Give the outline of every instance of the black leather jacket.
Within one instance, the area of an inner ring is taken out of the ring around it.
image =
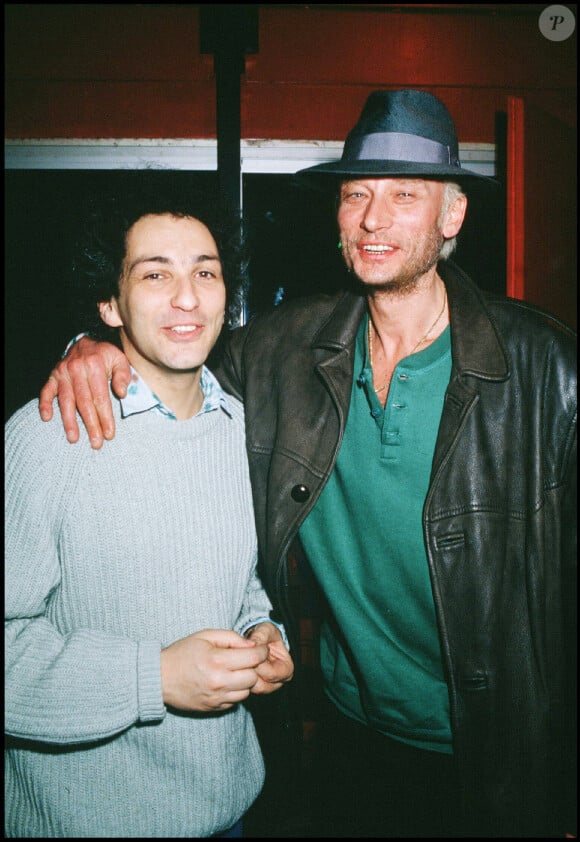
[[[453,365],[440,425],[423,516],[423,529],[450,703],[454,753],[463,786],[467,836],[563,836],[574,816],[575,739],[569,727],[574,716],[576,564],[576,335],[543,312],[518,301],[488,300],[458,268],[448,261],[438,267],[448,289]],[[316,501],[333,468],[346,423],[352,381],[355,338],[366,300],[352,291],[285,304],[230,334],[222,365],[214,370],[224,386],[245,402],[248,449],[264,581],[295,643],[297,638],[288,595],[287,555],[299,528]]]

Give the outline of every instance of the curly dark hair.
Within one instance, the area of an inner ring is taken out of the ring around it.
[[[126,247],[126,236],[132,225],[147,214],[170,214],[177,217],[192,217],[205,224],[215,240],[220,255],[226,291],[225,326],[232,329],[239,322],[247,287],[247,259],[240,218],[222,193],[201,188],[196,190],[189,187],[182,191],[141,188],[121,190],[114,194],[91,196],[75,249],[71,274],[72,291],[83,312],[85,330],[95,337],[118,343],[118,329],[107,327],[101,320],[97,304],[119,294],[119,284]]]

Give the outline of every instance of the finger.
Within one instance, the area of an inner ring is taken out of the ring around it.
[[[255,668],[260,679],[272,683],[278,683],[287,680],[291,672],[285,664],[274,665],[265,661],[264,663]]]
[[[239,700],[239,694],[249,694],[251,688],[255,685],[258,677],[254,668],[246,668],[237,670],[219,669],[207,674],[206,693],[208,699],[214,702],[228,701]]]
[[[216,663],[231,672],[243,673],[247,670],[254,670],[265,662],[267,658],[267,646],[253,646],[247,649],[237,648],[231,648],[218,650],[216,657]]]
[[[255,668],[260,679],[276,687],[291,680],[294,673],[294,664],[287,652],[285,657],[280,656],[272,657],[271,650],[268,660],[262,664]],[[257,692],[254,688],[253,692]]]
[[[258,676],[258,680],[269,684],[281,682],[281,677],[277,674],[276,670],[271,668],[267,663],[257,666],[256,671]]]
[[[45,384],[41,390],[39,398],[39,411],[42,421],[50,421],[53,415],[53,402],[58,392],[58,385],[56,379],[52,373],[51,373],[46,384]]]
[[[255,643],[251,640],[245,638],[236,632],[231,630],[223,629],[205,629],[195,634],[206,640],[214,645],[226,648],[255,648]]]
[[[287,662],[291,662],[291,657],[289,652],[281,639],[280,641],[274,641],[268,644],[268,651],[269,661],[278,660]]]
[[[210,708],[213,710],[227,710],[244,701],[249,697],[251,691],[250,689],[246,689],[242,691],[231,692],[228,696],[227,699],[215,704]]]
[[[81,404],[81,397],[84,401],[85,392],[77,392],[77,398],[79,411],[88,430],[92,445],[94,448],[93,439],[101,445],[103,437],[108,440],[112,439],[115,434],[115,425],[110,392],[106,372],[102,360],[96,356],[90,356],[79,363],[79,387],[86,382],[89,390],[90,398],[94,406],[94,414],[91,407]],[[71,361],[71,378],[76,377],[76,367]],[[87,419],[84,412],[88,413]]]
[[[261,680],[255,669],[241,669],[230,673],[230,680],[228,686],[228,694],[245,693],[244,699],[250,694],[257,683]],[[228,696],[228,702],[232,697]]]
[[[58,403],[68,440],[72,443],[78,441],[79,435],[76,411],[80,414],[87,431],[93,449],[99,449],[103,443],[103,434],[98,414],[89,385],[86,379],[77,374],[74,381],[74,387],[67,381],[61,381],[58,394]]]
[[[202,702],[198,707],[192,708],[196,710],[213,711],[222,711],[230,709],[239,703],[247,699],[252,691],[248,688],[241,690],[229,691],[217,697],[209,697]]]
[[[66,434],[67,440],[71,443],[77,442],[79,438],[79,429],[76,414],[76,406],[74,393],[70,381],[62,379],[58,388],[58,393],[57,398],[63,426]]]
[[[283,682],[274,682],[265,680],[261,677],[259,677],[255,684],[251,689],[251,694],[256,695],[265,695],[274,692],[283,686]]]
[[[253,627],[248,634],[249,639],[254,640],[258,643],[269,643],[280,642],[283,646],[281,632],[270,622],[263,622]]]

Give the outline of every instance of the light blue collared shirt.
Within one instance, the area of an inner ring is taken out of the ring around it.
[[[126,396],[120,400],[122,418],[135,414],[152,410],[156,410],[171,420],[178,420],[176,416],[149,387],[135,369],[131,367],[131,380],[128,387]],[[202,406],[197,415],[221,408],[230,416],[227,398],[218,381],[212,373],[203,365],[201,373],[200,383],[204,398]]]

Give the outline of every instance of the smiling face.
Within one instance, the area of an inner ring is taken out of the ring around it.
[[[209,230],[198,219],[161,214],[142,216],[128,231],[122,272],[119,283],[119,296],[100,305],[101,316],[108,326],[119,327],[123,349],[132,364],[150,385],[158,382],[160,374],[199,372],[216,342],[223,325],[226,296],[221,264],[216,244]]]
[[[408,289],[435,267],[444,241],[455,236],[461,228],[466,208],[465,196],[460,196],[442,213],[445,187],[443,183],[412,178],[377,178],[347,181],[341,187],[338,220],[344,259],[348,268],[364,283],[376,289],[401,290]]]

